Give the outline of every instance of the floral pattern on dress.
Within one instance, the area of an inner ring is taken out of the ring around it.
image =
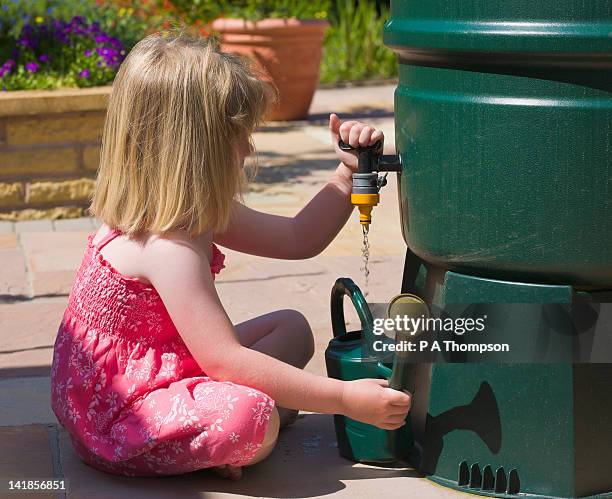
[[[67,430],[78,456],[90,466],[109,473],[131,476],[175,475],[224,464],[242,465],[251,460],[262,444],[274,403],[269,396],[256,389],[228,382],[213,381],[201,370],[185,345],[154,288],[134,279],[123,276],[102,257],[100,248],[120,233],[116,232],[98,246],[93,246],[94,233],[88,236],[87,246],[57,333],[51,370],[51,406],[58,420]],[[212,278],[224,267],[224,256],[213,244]]]

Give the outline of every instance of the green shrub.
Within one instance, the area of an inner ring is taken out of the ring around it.
[[[379,15],[375,2],[371,0],[337,0],[335,9],[330,10],[328,18],[331,26],[326,35],[324,43],[324,54],[322,63],[320,81],[329,82],[350,81],[377,78],[388,78],[397,76],[397,63],[395,54],[383,45],[383,28],[389,16],[389,10],[385,5],[381,5]]]
[[[173,0],[171,2],[184,17],[187,22],[192,23],[199,21],[204,23],[211,22],[218,17],[241,18],[255,21],[268,18],[322,19],[326,17],[330,6],[330,0],[218,0]]]

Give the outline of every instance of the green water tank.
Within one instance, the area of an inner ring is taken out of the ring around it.
[[[612,2],[608,0],[557,0],[553,2],[534,2],[530,0],[479,1],[451,0],[405,1],[393,0],[383,40],[399,57],[399,83],[395,96],[396,146],[404,164],[399,187],[403,236],[410,249],[430,264],[465,274],[528,283],[573,285],[576,289],[612,289]]]

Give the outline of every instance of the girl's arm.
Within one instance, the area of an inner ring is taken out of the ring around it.
[[[355,155],[339,150],[337,144],[339,137],[353,146],[372,144],[383,138],[382,132],[377,131],[363,123],[348,121],[342,124],[336,114],[331,114],[330,119],[330,131],[335,150],[341,162],[330,180],[295,217],[285,217],[259,212],[236,202],[233,216],[229,227],[225,232],[214,235],[214,241],[221,245],[242,252],[262,256],[281,259],[298,259],[311,258],[325,249],[345,224],[353,209],[350,199],[352,184],[352,172],[357,168]]]
[[[214,241],[223,246],[245,253],[279,259],[305,259],[315,256],[328,246],[345,224],[353,209],[349,199],[352,185],[352,174],[350,169],[341,163],[332,178],[308,203],[295,217],[287,217],[259,212],[235,201],[233,214],[228,231],[214,234]]]
[[[220,302],[211,276],[209,262],[197,243],[183,240],[177,242],[167,239],[157,239],[147,250],[146,276],[156,289],[180,335],[191,353],[206,374],[216,380],[225,380],[258,389],[272,397],[279,406],[316,412],[345,414],[356,419],[387,429],[393,429],[402,425],[409,407],[410,397],[404,393],[387,388],[384,380],[360,380],[356,382],[349,382],[318,376],[241,345],[233,326]]]

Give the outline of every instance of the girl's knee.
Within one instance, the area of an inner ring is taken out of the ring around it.
[[[290,329],[293,337],[294,344],[299,347],[304,356],[304,365],[313,357],[315,348],[314,337],[309,323],[305,316],[296,310],[287,309],[278,312],[283,314],[283,318]]]
[[[266,458],[273,450],[277,442],[280,426],[280,419],[278,411],[275,406],[271,414],[266,432],[261,447],[253,457],[246,465],[256,464]]]

